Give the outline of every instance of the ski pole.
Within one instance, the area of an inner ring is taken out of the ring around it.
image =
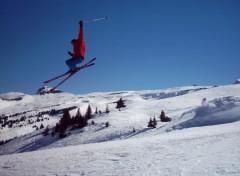
[[[106,20],[107,18],[108,17],[104,17],[102,18],[98,18],[90,20],[84,20],[83,23],[88,23],[97,21],[102,20]]]

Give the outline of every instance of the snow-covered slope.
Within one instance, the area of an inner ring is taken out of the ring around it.
[[[206,89],[208,87],[182,87],[180,88],[176,88],[164,90],[132,92],[131,91],[125,92],[94,93],[85,95],[75,95],[67,93],[36,95],[28,95],[17,93],[2,94],[0,97],[8,97],[8,99],[0,99],[0,114],[2,119],[8,117],[7,121],[21,119],[22,117],[26,117],[26,119],[18,123],[14,123],[11,128],[8,128],[9,124],[1,130],[0,139],[4,140],[24,135],[35,130],[31,126],[36,125],[39,127],[42,122],[45,126],[55,124],[63,114],[51,115],[50,111],[54,110],[58,110],[75,107],[75,110],[70,112],[74,116],[78,108],[80,108],[82,113],[84,114],[88,105],[90,105],[94,111],[96,107],[104,113],[107,104],[112,111],[109,116],[110,121],[114,117],[112,125],[121,123],[118,121],[124,121],[124,117],[128,119],[129,123],[128,124],[132,129],[133,123],[137,123],[137,127],[142,128],[142,123],[138,124],[138,121],[147,120],[145,119],[152,115],[158,115],[163,108],[167,110],[169,108],[165,103],[167,99],[178,96]],[[118,101],[117,100],[122,97],[125,99],[128,107],[124,112],[120,112],[115,109],[116,104],[112,102]],[[21,97],[21,101],[13,100],[17,97]],[[175,112],[175,107],[180,105],[174,104],[172,107]],[[201,98],[198,98],[197,104],[201,103]],[[39,122],[35,123],[38,118],[42,119]],[[185,107],[181,101],[181,107]],[[102,121],[98,118],[96,118],[97,121]],[[141,116],[136,119],[135,116]],[[189,106],[188,102],[185,106]],[[105,119],[104,117],[100,119]]]
[[[184,114],[183,116],[188,116],[192,117],[190,119],[179,124],[178,125],[179,128],[185,128],[196,127],[212,125],[222,124],[234,122],[240,120],[240,97],[235,97],[229,96],[231,97],[218,98],[213,100],[209,102],[205,105],[198,107]]]
[[[170,133],[166,133],[159,135],[152,135],[136,139],[128,139],[101,143],[80,145],[25,153],[0,156],[0,175],[8,176],[19,175],[31,176],[34,175],[66,175],[71,176],[84,175],[93,176],[120,175],[127,176],[131,175],[136,176],[150,175],[167,176],[180,175],[187,176],[230,175],[238,176],[240,173],[240,142],[239,137],[240,133],[239,122],[234,123],[196,128],[190,128],[178,131],[174,131]]]
[[[11,128],[5,127],[0,130],[0,139],[3,140],[18,137],[0,147],[0,154],[12,154],[0,156],[0,160],[5,161],[1,165],[0,175],[14,175],[23,168],[22,175],[30,175],[34,174],[41,175],[210,175],[227,175],[240,175],[239,138],[240,129],[240,84],[215,87],[192,86],[158,90],[132,91],[97,93],[82,95],[76,95],[65,93],[38,95],[29,95],[21,94],[22,100],[12,100],[0,99],[0,112],[1,118],[8,116],[8,119],[20,119],[23,115],[27,119],[15,124]],[[94,112],[96,108],[104,113],[94,115],[87,127],[72,131],[68,131],[69,135],[62,139],[50,135],[43,137],[40,130],[36,131],[33,125],[40,126],[40,124],[54,126],[62,116],[62,109],[70,109],[71,115],[75,115],[79,107],[83,115],[90,104]],[[116,108],[116,101],[121,98],[125,100],[126,107],[119,112]],[[171,118],[172,122],[161,122],[159,116],[162,110]],[[154,117],[157,121],[157,128],[147,128],[149,119]],[[104,112],[107,104],[110,111],[109,115]],[[36,173],[30,169],[37,165],[42,169],[35,168]],[[36,151],[32,153],[15,154],[28,151]],[[28,162],[20,162],[22,157],[26,158]],[[104,127],[106,122],[110,123],[109,128]],[[92,119],[96,124],[91,124]],[[56,113],[50,113],[54,109]],[[108,169],[104,168],[107,164]]]
[[[162,90],[150,90],[134,92],[134,91],[99,93],[93,93],[85,95],[75,95],[67,93],[36,95],[27,95],[21,94],[22,99],[19,101],[14,101],[0,100],[0,113],[8,117],[8,121],[19,119],[26,116],[26,119],[18,123],[14,123],[11,128],[5,127],[0,130],[0,139],[5,140],[21,136],[30,140],[31,141],[38,137],[43,138],[35,134],[41,131],[30,134],[36,130],[33,126],[40,127],[41,123],[46,127],[47,125],[54,126],[62,116],[61,112],[52,115],[51,111],[72,108],[71,115],[75,115],[78,108],[80,108],[82,114],[84,114],[89,104],[92,107],[93,111],[97,108],[103,112],[105,111],[106,105],[108,105],[110,110],[110,114],[98,114],[92,119],[96,123],[94,126],[90,125],[82,130],[84,133],[76,131],[66,139],[61,140],[59,145],[57,140],[53,144],[46,147],[55,147],[62,146],[62,141],[67,140],[66,145],[73,145],[85,143],[92,143],[118,139],[125,138],[132,134],[133,128],[137,131],[137,133],[142,135],[148,131],[147,124],[150,118],[156,117],[159,122],[159,115],[162,110],[174,120],[170,123],[158,123],[157,128],[162,132],[181,123],[189,123],[188,119],[193,123],[192,126],[198,126],[202,123],[211,123],[212,124],[224,122],[224,120],[210,118],[207,122],[209,112],[214,111],[213,116],[216,112],[223,113],[233,110],[230,108],[238,109],[240,92],[240,85],[228,85],[230,86],[212,87],[200,87],[194,86],[174,88]],[[117,111],[115,102],[121,97],[125,100],[127,107],[121,111]],[[238,117],[227,117],[229,122],[238,120]],[[111,123],[109,128],[102,130],[105,122]],[[203,117],[199,118],[200,114],[205,113],[206,117],[203,122],[196,121],[203,121]],[[12,93],[11,96],[16,97],[20,93]],[[205,105],[202,104],[203,99],[206,99]],[[180,124],[181,128],[188,126]],[[17,139],[15,140],[18,145],[20,145]],[[8,144],[12,145],[13,141]],[[220,106],[217,110],[216,106]],[[208,122],[212,120],[214,122]]]

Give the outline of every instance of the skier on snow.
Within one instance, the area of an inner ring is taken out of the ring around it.
[[[67,72],[74,72],[77,68],[77,64],[83,62],[85,53],[85,43],[84,38],[83,25],[83,21],[81,21],[79,22],[80,26],[80,29],[78,37],[78,39],[73,39],[71,42],[71,43],[73,47],[73,53],[69,51],[68,50],[68,54],[73,58],[71,58],[67,60],[66,59],[66,63],[70,70]]]

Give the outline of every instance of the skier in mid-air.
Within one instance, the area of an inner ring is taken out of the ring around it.
[[[80,24],[80,28],[79,32],[78,39],[74,39],[71,41],[73,48],[73,52],[68,51],[68,53],[71,57],[70,59],[66,60],[66,63],[69,68],[69,71],[60,75],[45,81],[44,80],[44,84],[46,84],[53,81],[65,76],[68,76],[60,82],[54,87],[49,91],[52,92],[62,84],[76,73],[81,70],[92,66],[96,63],[93,62],[97,59],[95,57],[83,65],[78,67],[77,64],[81,63],[83,62],[86,48],[85,47],[84,35],[83,28],[83,23],[93,22],[107,19],[107,17],[104,18],[99,18],[91,20],[80,21],[79,24]]]
[[[79,24],[80,24],[80,28],[79,32],[78,39],[73,39],[71,42],[71,43],[73,47],[73,52],[68,51],[68,53],[71,57],[70,59],[66,60],[66,63],[69,68],[69,71],[67,72],[74,72],[77,68],[77,64],[83,62],[86,48],[85,47],[84,35],[83,26],[83,21],[80,21]]]

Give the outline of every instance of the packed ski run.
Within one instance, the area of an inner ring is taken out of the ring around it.
[[[42,92],[38,95],[28,95],[21,93],[9,93],[0,95],[0,118],[8,116],[8,120],[22,119],[23,115],[27,119],[8,127],[1,127],[0,140],[12,140],[0,146],[0,175],[240,175],[240,143],[239,139],[240,131],[240,84],[220,86],[190,86],[156,90],[107,92],[100,92],[82,95],[76,95],[68,93],[52,93]],[[49,135],[43,137],[42,133],[47,126],[52,129],[63,115],[62,110],[69,109],[71,116],[76,115],[78,108],[83,115],[90,104],[92,110],[98,112],[88,121],[88,125],[81,129],[72,130],[68,129],[66,137],[60,139],[57,135],[53,136]],[[172,119],[168,122],[162,122],[159,117],[162,110]],[[126,106],[120,110],[116,109],[116,103],[121,97],[124,101]],[[157,120],[156,128],[147,127],[150,118]],[[41,123],[45,128],[37,130],[33,126],[40,127]],[[107,106],[110,113],[104,113]],[[26,123],[30,120],[35,123]],[[51,113],[53,109],[57,114]],[[37,120],[40,113],[40,121]],[[109,127],[105,126],[108,121]]]

